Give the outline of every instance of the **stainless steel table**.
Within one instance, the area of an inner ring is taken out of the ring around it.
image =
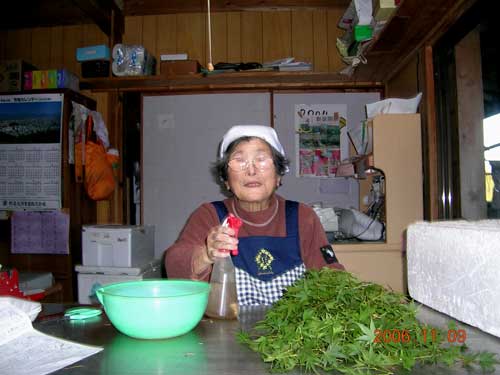
[[[239,330],[251,327],[255,321],[262,318],[264,313],[263,309],[257,309],[241,314],[241,321],[218,321],[204,318],[194,330],[183,336],[165,340],[137,340],[119,333],[111,324],[105,315],[82,321],[69,321],[60,316],[51,318],[50,314],[64,311],[64,306],[46,304],[41,316],[34,324],[35,329],[51,335],[85,344],[104,347],[103,351],[54,373],[63,375],[76,374],[176,374],[189,375],[193,374],[222,375],[252,374],[250,375],[269,374],[268,365],[262,362],[257,353],[238,343],[235,336]],[[459,327],[467,331],[467,344],[471,349],[483,351],[485,350],[497,353],[500,359],[500,339],[459,323]],[[411,374],[468,374],[481,372],[471,372],[459,367],[450,368],[433,366],[421,368],[415,368]],[[449,318],[422,306],[419,313],[419,319],[434,326],[445,327]],[[287,374],[303,374],[298,370]],[[496,371],[500,373],[500,365]],[[44,320],[43,315],[49,314]]]

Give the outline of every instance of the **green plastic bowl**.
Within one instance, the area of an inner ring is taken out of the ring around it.
[[[192,330],[200,321],[207,306],[210,286],[207,282],[187,280],[156,280],[145,280],[116,283],[104,286],[96,290],[97,297],[103,306],[109,319],[116,329],[130,337],[142,339],[163,339],[182,335]]]

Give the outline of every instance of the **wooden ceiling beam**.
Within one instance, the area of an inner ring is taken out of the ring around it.
[[[30,0],[13,2],[8,6],[9,11],[0,12],[0,30],[6,30],[26,28],[72,25],[95,23],[106,35],[111,36],[112,32],[112,27],[116,26],[115,34],[123,32],[124,25],[123,14],[113,0]]]
[[[100,1],[92,0],[72,0],[72,3],[77,7],[101,29],[106,35],[111,36],[112,34],[112,26],[115,25],[123,30],[123,15],[113,0],[98,0]],[[118,19],[113,21],[113,17],[118,17]]]
[[[349,5],[350,0],[211,0],[211,11],[218,12],[241,11],[270,11],[283,10],[306,9],[345,8]],[[144,15],[203,12],[207,10],[207,0],[124,0],[124,8],[123,12],[125,16]]]

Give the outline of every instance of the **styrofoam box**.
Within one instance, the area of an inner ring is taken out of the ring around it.
[[[491,334],[500,337],[500,286],[500,220],[483,220],[474,222],[462,221],[420,222],[408,226],[407,237],[408,287],[410,297],[436,310]]]
[[[82,231],[82,262],[84,266],[134,267],[139,267],[151,261],[154,257],[154,226],[134,226],[112,225],[96,225],[92,226],[83,226]]]
[[[127,268],[121,267],[89,267],[80,265],[74,266],[77,272],[78,294],[78,302],[81,304],[93,304],[98,303],[97,299],[95,295],[95,290],[102,286],[119,282],[158,278],[161,278],[161,271],[160,260],[154,260],[140,267]]]

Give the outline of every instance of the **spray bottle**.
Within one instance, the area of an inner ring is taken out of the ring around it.
[[[236,319],[238,314],[238,304],[236,288],[235,270],[230,256],[222,258],[217,258],[214,263],[210,280],[211,288],[207,308],[205,314],[210,317],[220,319]],[[228,226],[234,230],[237,238],[239,229],[242,224],[241,220],[230,213],[223,222],[222,226]],[[231,251],[232,255],[238,255],[238,250],[236,249]],[[229,251],[221,249],[220,251]]]

